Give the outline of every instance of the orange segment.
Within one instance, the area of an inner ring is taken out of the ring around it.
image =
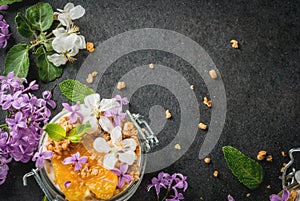
[[[90,174],[84,177],[81,176],[80,171],[76,172],[74,170],[74,165],[65,165],[61,163],[66,157],[70,157],[73,153],[79,152],[81,156],[91,156],[81,143],[77,143],[71,145],[69,152],[65,152],[60,159],[52,159],[52,163],[54,170],[55,177],[55,181],[59,186],[68,201],[78,201],[84,200],[87,195],[94,194],[98,198],[104,200],[110,199],[113,195],[118,181],[118,177],[115,174],[99,165],[97,161],[90,158],[88,159],[88,163],[84,165],[94,170],[97,169],[98,174],[94,175]],[[67,188],[63,185],[67,181],[71,181],[71,185]]]

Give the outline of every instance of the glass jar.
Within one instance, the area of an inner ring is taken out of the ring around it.
[[[128,187],[127,186],[125,190],[106,201],[127,201],[135,192],[139,186],[142,180],[146,165],[147,158],[145,153],[149,152],[152,147],[158,144],[158,140],[155,136],[152,130],[149,126],[147,122],[143,119],[141,115],[137,114],[131,114],[127,109],[126,113],[126,117],[127,121],[131,121],[138,132],[137,136],[140,144],[141,152],[138,160],[140,177],[138,181],[132,181]],[[33,176],[49,201],[65,201],[65,197],[57,184],[56,186],[53,182],[54,175],[52,175],[47,170],[47,164],[45,168],[39,169],[34,169],[30,172],[24,175],[23,179],[23,183],[26,187],[28,177]],[[63,110],[52,119],[49,123],[57,123],[61,118],[65,116],[69,116],[70,112]],[[48,141],[48,135],[44,132],[40,140],[39,147],[44,146]],[[93,198],[88,200],[100,201],[100,199]]]
[[[289,151],[289,155],[290,159],[289,163],[284,167],[283,173],[281,177],[282,183],[282,188],[285,189],[289,190],[290,192],[294,190],[295,190],[298,192],[298,196],[296,200],[300,200],[300,169],[296,170],[294,166],[293,168],[293,165],[295,161],[294,155],[296,152],[300,152],[300,148],[294,148]],[[283,191],[282,191],[277,195],[282,196]],[[291,168],[292,170],[292,171],[288,173],[288,172]]]

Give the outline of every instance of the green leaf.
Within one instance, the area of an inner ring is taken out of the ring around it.
[[[26,17],[31,24],[34,29],[42,31],[48,30],[51,26],[53,22],[53,10],[49,3],[46,3],[40,2],[30,7],[26,10]]]
[[[54,123],[51,123],[47,124],[44,128],[44,130],[49,136],[52,140],[57,141],[64,140],[66,137],[66,132],[64,128],[59,124]]]
[[[91,126],[89,122],[85,124],[81,124],[74,128],[70,131],[67,138],[72,142],[73,142],[77,143],[81,141],[81,136],[83,135],[91,129]]]
[[[17,29],[20,34],[21,35],[26,38],[28,38],[32,37],[35,33],[35,32],[32,28],[30,23],[26,17],[21,13],[18,13],[15,19],[17,25]]]
[[[250,189],[254,189],[258,187],[263,180],[264,175],[264,171],[262,167],[262,166],[252,159],[246,156],[238,150],[235,148],[230,146],[226,146],[222,148],[222,150],[227,164],[229,168],[232,172],[238,179],[240,182]]]
[[[59,84],[60,90],[63,95],[68,99],[73,102],[78,102],[83,103],[86,96],[93,94],[95,94],[95,91],[92,89],[76,80],[69,80],[71,79],[63,81]]]
[[[44,196],[42,200],[43,201],[48,201],[48,200],[46,196]]]
[[[14,72],[14,76],[22,78],[28,77],[27,76],[29,68],[29,57],[28,53],[29,49],[28,45],[24,43],[20,43],[16,45],[15,45],[8,51],[5,62],[4,67],[4,74],[6,75],[10,72]]]
[[[53,51],[52,42],[52,40],[48,41],[43,43],[43,44],[46,49],[47,52],[49,52]]]
[[[22,0],[0,0],[0,5],[7,5],[12,4],[18,2],[22,2]]]
[[[48,54],[44,52],[40,52],[40,49],[39,52],[39,56],[37,57],[36,64],[38,68],[38,72],[39,76],[40,79],[45,82],[49,82],[54,80],[62,75],[63,70],[62,67],[57,67],[53,65],[53,63],[48,60],[47,56]]]

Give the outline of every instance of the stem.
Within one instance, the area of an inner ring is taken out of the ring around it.
[[[157,193],[157,201],[159,201],[159,195]]]
[[[163,201],[165,201],[169,194],[171,189],[168,189],[166,193],[166,194],[162,200]]]
[[[7,129],[8,125],[6,123],[4,124],[0,124],[0,128],[6,127]]]

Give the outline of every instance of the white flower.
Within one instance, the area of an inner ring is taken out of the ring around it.
[[[117,126],[111,131],[110,135],[111,139],[111,143],[107,142],[104,138],[100,137],[96,138],[93,144],[94,149],[99,152],[102,153],[106,153],[103,163],[104,168],[108,169],[110,170],[114,168],[117,161],[119,160],[124,163],[127,163],[128,165],[132,165],[136,158],[135,150],[137,145],[134,139],[131,138],[122,140],[121,126]]]
[[[79,111],[83,116],[83,123],[85,123],[88,121],[90,122],[92,129],[90,132],[94,131],[98,129],[98,119],[96,118],[99,118],[99,124],[101,125],[102,129],[108,132],[109,132],[114,128],[112,123],[111,120],[101,114],[104,112],[120,105],[116,99],[102,99],[100,102],[100,95],[98,94],[92,94],[90,95],[85,97],[84,102],[84,104],[81,104],[80,111]]]
[[[56,66],[59,66],[66,63],[69,60],[73,61],[72,60],[75,55],[79,53],[79,49],[84,49],[86,48],[86,44],[84,36],[80,35],[78,35],[75,33],[68,33],[63,27],[53,30],[53,34],[56,36],[52,42],[52,46],[55,51],[60,54],[54,54],[50,56],[46,57]]]
[[[56,9],[60,12],[55,12],[54,14],[58,15],[58,19],[62,25],[67,27],[68,28],[72,24],[72,20],[78,19],[82,17],[85,13],[85,9],[80,5],[76,6],[75,7],[73,3],[67,3],[62,11],[62,9]]]

